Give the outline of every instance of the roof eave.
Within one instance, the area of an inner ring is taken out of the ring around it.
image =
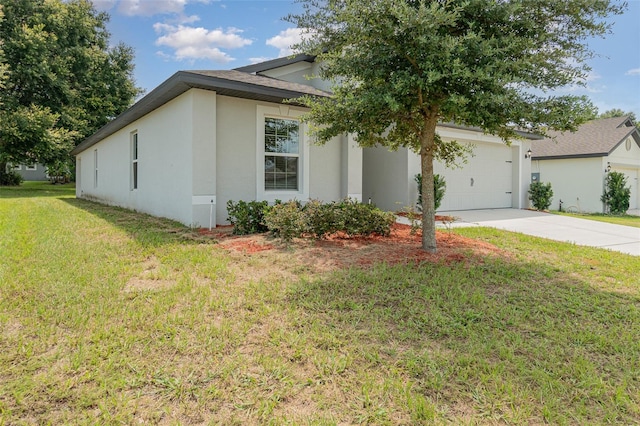
[[[597,153],[577,154],[556,155],[552,155],[538,156],[532,155],[531,160],[535,161],[536,160],[552,160],[567,159],[590,158],[601,157],[605,157],[609,155],[606,151],[601,153]]]
[[[215,91],[219,93],[237,97],[268,102],[280,103],[286,99],[294,99],[304,95],[306,93],[278,88],[273,88],[210,76],[196,74],[185,71],[179,71],[146,95],[135,104],[87,138],[71,151],[71,155],[76,155],[163,105],[193,88]]]

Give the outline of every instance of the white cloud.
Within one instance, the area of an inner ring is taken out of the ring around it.
[[[118,12],[128,16],[151,16],[159,14],[170,14],[174,13],[178,14],[182,13],[187,2],[187,0],[119,0]]]
[[[115,7],[118,12],[126,16],[150,16],[166,14],[172,14],[183,15],[185,6],[189,3],[199,2],[200,3],[210,3],[211,0],[92,0],[93,4],[100,10],[107,11]]]
[[[274,58],[266,57],[251,57],[250,59],[249,57],[250,64],[255,64],[267,61],[272,59]]]
[[[230,56],[221,50],[238,48],[252,44],[252,40],[244,38],[239,35],[242,31],[240,29],[234,28],[208,30],[202,27],[194,27],[182,25],[172,25],[164,23],[156,23],[153,27],[157,34],[162,34],[156,41],[156,45],[161,46],[166,46],[173,49],[175,59],[182,60],[208,59],[220,63],[226,63],[235,59]]]
[[[291,46],[298,43],[302,40],[302,30],[299,28],[288,28],[277,35],[267,40],[265,44],[275,47],[279,49],[279,56],[282,57],[291,55],[293,52]]]
[[[626,72],[625,75],[636,76],[636,75],[640,75],[640,68],[634,68],[636,69],[631,69]]]

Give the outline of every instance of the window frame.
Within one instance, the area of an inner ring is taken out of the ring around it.
[[[16,171],[21,170],[22,170],[22,165],[20,164],[16,164],[18,165],[12,165],[12,170]]]
[[[130,189],[133,191],[138,189],[139,179],[139,144],[138,131],[136,130],[130,133],[131,168],[130,171]]]
[[[94,149],[94,188],[97,188],[98,186],[98,179],[99,175],[98,170],[99,170],[98,165],[98,148]]]
[[[257,172],[256,185],[256,200],[265,201],[272,203],[276,200],[281,200],[286,201],[295,199],[304,200],[309,199],[309,145],[306,134],[306,125],[300,120],[300,116],[304,114],[304,111],[295,109],[288,106],[273,106],[257,105],[256,130],[256,168]],[[294,120],[299,123],[298,134],[298,153],[296,154],[298,159],[297,174],[297,189],[265,189],[265,156],[274,156],[293,157],[293,154],[279,153],[273,153],[265,151],[265,123],[267,118],[273,119]]]
[[[25,165],[25,170],[28,171],[37,171],[37,164],[33,163],[35,164],[29,164]]]

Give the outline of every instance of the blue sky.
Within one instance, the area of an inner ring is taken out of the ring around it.
[[[135,77],[137,84],[148,92],[179,70],[192,69],[229,69],[290,54],[289,45],[298,39],[298,33],[292,24],[281,19],[289,13],[301,11],[300,5],[288,0],[119,0],[93,0],[98,9],[107,11],[112,16],[108,27],[112,35],[112,43],[123,42],[135,48]],[[614,108],[634,112],[640,120],[640,0],[631,0],[627,11],[624,15],[611,18],[614,23],[613,34],[590,41],[590,46],[601,56],[589,62],[593,69],[587,81],[587,87],[569,87],[561,92],[589,96],[601,112]]]

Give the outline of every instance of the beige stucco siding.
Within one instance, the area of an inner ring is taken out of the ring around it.
[[[602,157],[590,158],[565,159],[553,160],[541,160],[533,162],[532,171],[540,173],[540,181],[544,183],[551,183],[554,194],[552,202],[551,209],[559,209],[559,200],[563,200],[563,208],[574,206],[584,212],[603,212],[603,205],[600,200],[604,183],[604,172],[606,164]]]
[[[116,205],[159,216],[171,218],[184,223],[191,223],[191,196],[192,174],[191,162],[192,112],[193,92],[187,92],[79,154],[77,158],[81,164],[80,187],[77,192],[78,197],[93,199],[112,205]],[[135,130],[138,134],[138,189],[131,190],[131,135]],[[98,181],[96,186],[95,179],[95,159],[97,151]]]
[[[238,201],[242,200],[247,201],[256,200],[256,102],[247,100],[223,96],[217,96],[217,103],[216,117],[217,125],[217,147],[216,164],[217,186],[217,224],[225,223],[228,217],[226,207],[228,200]]]

